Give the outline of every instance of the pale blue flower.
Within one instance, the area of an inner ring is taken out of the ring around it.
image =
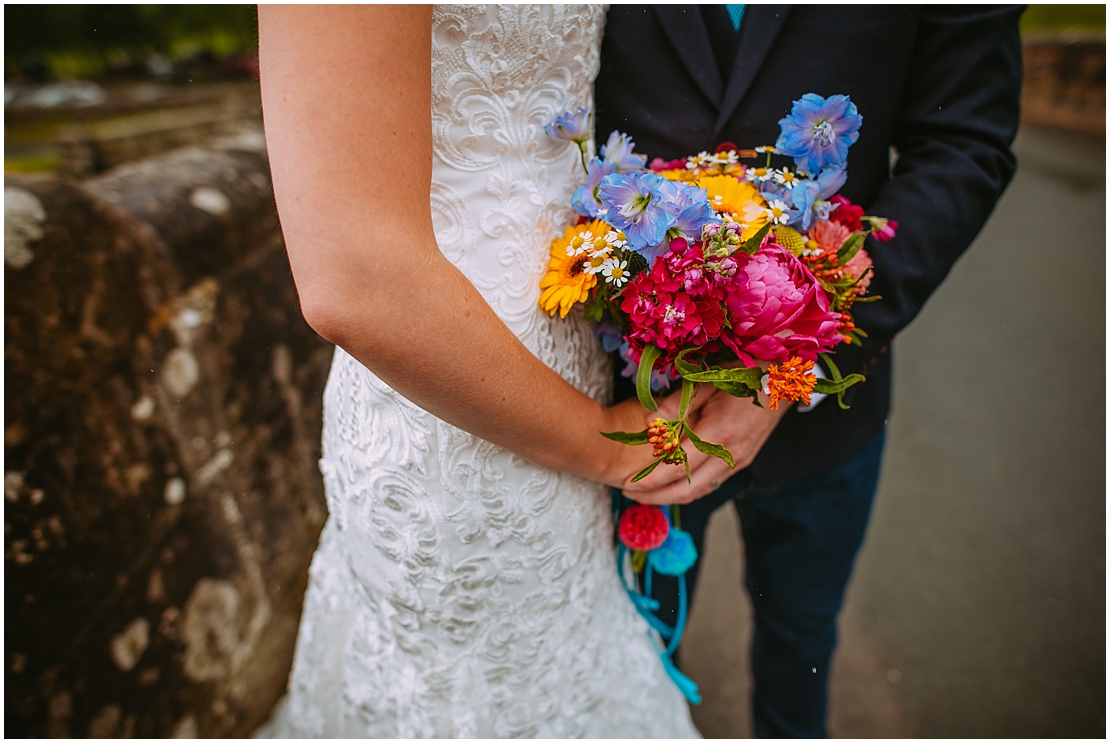
[[[674,216],[668,209],[663,192],[669,188],[669,181],[654,173],[622,173],[604,176],[598,190],[598,198],[606,210],[605,221],[617,229],[623,231],[631,248],[638,252],[642,252],[661,243],[674,221]]]
[[[594,332],[597,338],[601,341],[603,348],[606,353],[611,353],[621,348],[623,343],[627,348],[627,346],[620,331],[607,312],[602,319],[595,327]]]
[[[629,136],[618,131],[614,130],[610,135],[605,145],[600,147],[600,156],[614,164],[617,173],[643,172],[646,167],[647,156],[634,153],[635,144]]]
[[[822,221],[827,220],[831,206],[829,199],[839,191],[846,181],[846,170],[842,166],[827,168],[821,172],[816,180],[800,180],[791,191],[792,203],[797,212],[790,224],[801,223],[802,231],[808,230],[815,219]]]
[[[813,172],[818,172],[829,166],[843,166],[846,162],[849,146],[857,141],[862,119],[847,95],[835,95],[826,99],[809,92],[799,100],[794,102],[791,114],[779,121],[781,132],[775,146],[782,154],[793,158],[798,167]]]
[[[679,186],[668,181],[672,188],[664,191],[665,206],[674,216],[674,222],[667,230],[667,238],[682,237],[692,243],[701,239],[704,225],[720,222],[708,201],[707,190],[691,186]]]
[[[653,570],[664,575],[677,576],[684,575],[693,565],[697,558],[697,552],[691,535],[687,532],[672,525],[663,544],[648,552],[648,561]]]
[[[579,214],[592,218],[604,218],[603,210],[604,208],[598,199],[598,188],[605,177],[616,172],[616,168],[613,163],[594,157],[587,166],[587,182],[576,189],[571,200],[571,206]]]
[[[554,122],[545,125],[544,128],[548,135],[555,139],[574,142],[581,144],[589,139],[592,133],[591,126],[592,112],[584,108],[580,108],[573,112],[564,112],[557,117]]]

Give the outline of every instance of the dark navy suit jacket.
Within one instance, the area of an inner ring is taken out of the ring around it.
[[[821,470],[854,453],[880,431],[889,413],[891,376],[889,343],[914,317],[982,227],[1016,168],[1010,147],[1018,126],[1021,77],[1021,50],[1018,22],[1023,6],[935,6],[748,5],[740,28],[735,61],[727,81],[722,79],[699,6],[618,6],[608,12],[595,95],[597,136],[602,143],[614,128],[631,134],[641,153],[670,159],[714,148],[725,140],[744,148],[776,142],[779,120],[804,93],[848,94],[864,118],[859,140],[848,152],[848,181],[840,193],[872,214],[898,220],[898,235],[892,242],[866,244],[877,270],[869,292],[883,297],[879,302],[855,305],[855,322],[870,335],[862,347],[840,346],[834,358],[843,373],[866,371],[868,380],[849,391],[846,412],[829,399],[807,413],[788,412],[751,467],[754,479],[779,485]],[[899,156],[891,169],[891,147]]]

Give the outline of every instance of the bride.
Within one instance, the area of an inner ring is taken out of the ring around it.
[[[572,219],[570,197],[579,180],[577,148],[549,139],[542,126],[564,111],[591,106],[604,18],[603,6],[260,6],[259,11],[263,104],[276,198],[303,313],[314,329],[337,346],[324,401],[323,459],[329,517],[313,562],[287,698],[266,733],[281,737],[696,737],[685,701],[666,674],[646,625],[623,592],[614,561],[608,491],[650,461],[650,451],[609,442],[598,431],[643,429],[646,412],[635,400],[606,408],[610,370],[587,322],[549,318],[536,303],[551,241]]]

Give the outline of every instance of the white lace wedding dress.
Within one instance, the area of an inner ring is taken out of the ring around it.
[[[330,514],[314,557],[287,698],[263,734],[284,737],[695,737],[686,702],[664,671],[643,621],[623,591],[615,567],[607,488],[577,477],[542,469],[438,419],[405,400],[338,348],[325,394],[323,470]],[[434,163],[431,199],[438,243],[530,350],[584,393],[602,402],[608,394],[609,364],[580,312],[564,320],[545,315],[536,304],[551,240],[573,221],[569,197],[582,178],[575,145],[549,139],[542,127],[562,111],[591,106],[604,18],[603,6],[437,6],[433,12],[432,93]]]

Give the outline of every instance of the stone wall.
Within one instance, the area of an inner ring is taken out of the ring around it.
[[[234,138],[129,164],[82,183],[53,175],[5,178],[5,691],[7,735],[116,737],[243,736],[265,720],[285,687],[309,564],[326,511],[318,468],[321,397],[332,349],[309,329],[301,316],[280,235],[261,132],[251,130]]]

